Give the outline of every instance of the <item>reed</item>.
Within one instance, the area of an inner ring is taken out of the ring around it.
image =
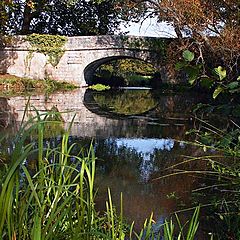
[[[95,168],[96,159],[93,147],[91,146],[85,155],[73,155],[72,151],[75,145],[69,145],[69,128],[62,136],[61,144],[57,147],[53,148],[44,143],[45,125],[54,124],[58,122],[52,118],[53,114],[52,112],[41,114],[36,110],[36,116],[31,118],[28,122],[23,121],[18,133],[14,139],[14,148],[10,154],[10,164],[6,165],[6,169],[0,182],[0,240],[10,239],[11,240],[42,240],[81,239],[85,240],[96,239],[160,239],[160,232],[154,234],[152,215],[145,223],[141,232],[139,233],[134,232],[134,223],[130,226],[124,221],[122,201],[122,195],[120,214],[117,213],[112,201],[110,190],[108,190],[108,199],[105,213],[100,214],[95,208],[95,199],[96,193],[94,188]],[[173,222],[165,222],[163,227],[163,236],[170,236],[165,239],[174,239],[173,228]],[[190,225],[191,230],[186,238],[182,239],[192,240],[198,226],[198,212],[193,216],[194,220]],[[33,168],[28,167],[31,160],[35,163]],[[183,236],[181,231],[179,236]]]

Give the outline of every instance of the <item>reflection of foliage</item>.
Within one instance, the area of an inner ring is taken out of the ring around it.
[[[64,121],[61,115],[61,114],[56,107],[53,107],[49,113],[46,119],[46,121],[44,129],[44,135],[48,138],[59,135],[61,135],[64,133],[64,129],[63,125]]]
[[[64,124],[64,121],[61,114],[56,107],[52,107],[51,110],[49,110],[44,118],[44,128],[43,130],[45,138],[53,138],[53,137],[62,135],[65,132],[63,124]],[[32,139],[36,139],[38,132],[34,128],[32,132],[31,135]],[[32,112],[29,112],[29,116],[32,117]],[[41,115],[43,114],[37,111],[37,114],[41,114]]]
[[[124,168],[127,164],[129,170],[131,169],[135,169],[135,173],[137,176],[138,169],[143,159],[142,158],[141,154],[139,153],[134,149],[129,148],[123,145],[122,146],[118,146],[115,139],[108,139],[104,140],[97,140],[95,148],[96,150],[96,155],[100,157],[98,163],[100,167],[101,165],[101,170],[106,173],[112,172],[116,169],[117,171],[121,172],[120,170]],[[127,171],[125,174],[128,175]]]
[[[151,92],[148,90],[142,90],[138,91],[134,90],[129,90],[127,91],[121,91],[113,95],[112,92],[107,92],[100,95],[101,94],[95,94],[93,95],[94,99],[98,104],[100,107],[109,111],[119,114],[130,115],[143,113],[153,108],[157,105],[157,101],[153,98]]]
[[[11,152],[13,148],[13,145],[9,139],[8,140],[7,134],[2,134],[1,132],[0,137],[0,166],[1,166],[9,162],[9,152]],[[0,169],[0,175],[1,173],[1,167]],[[1,179],[1,174],[0,177]]]
[[[97,167],[98,165],[98,171],[107,176],[117,176],[120,178],[127,179],[130,181],[135,181],[136,179],[140,179],[144,181],[148,180],[154,176],[158,175],[160,170],[164,169],[182,161],[182,155],[186,153],[186,152],[190,154],[197,150],[193,147],[189,147],[185,148],[177,144],[171,145],[172,140],[166,139],[162,139],[164,143],[162,146],[154,147],[153,149],[149,148],[149,151],[141,150],[139,143],[144,149],[144,143],[153,141],[149,139],[140,143],[142,139],[135,139],[133,145],[133,141],[128,138],[124,139],[112,138],[107,139],[97,139],[94,145],[95,153],[98,158]],[[84,140],[77,140],[80,145],[83,146],[82,142]],[[84,145],[87,147],[90,143],[90,139],[89,142]],[[128,145],[129,139],[131,143]]]

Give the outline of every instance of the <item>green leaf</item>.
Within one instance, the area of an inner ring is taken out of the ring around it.
[[[201,86],[209,89],[213,86],[214,82],[214,80],[211,80],[213,79],[206,77],[202,77],[204,78],[201,78],[200,82]]]
[[[215,109],[215,113],[221,115],[219,114],[227,116],[231,114],[231,110],[232,111],[230,106],[228,104],[224,104],[219,106]]]
[[[228,88],[232,90],[238,87],[239,83],[240,82],[235,81],[230,83],[227,85]]]
[[[230,93],[234,94],[235,93],[239,93],[240,92],[240,88],[236,88],[232,90],[229,90]]]
[[[240,117],[240,105],[239,105],[235,106],[235,107],[232,112],[233,116],[236,117]]]
[[[216,67],[218,68],[214,68],[215,73],[218,75],[220,81],[222,81],[225,77],[226,79],[226,70],[222,68],[224,67],[221,66]]]
[[[213,98],[215,99],[224,89],[223,88],[219,86],[219,87],[216,88],[213,94]]]
[[[194,57],[195,57],[193,52],[189,51],[190,50],[185,50],[182,55],[185,60],[189,62],[193,61]]]
[[[232,143],[233,137],[229,135],[224,136],[221,140],[220,139],[219,146],[223,147],[227,147]]]
[[[224,220],[224,219],[223,215],[219,214],[220,219],[223,220]]]
[[[180,70],[187,66],[187,63],[184,61],[180,61],[182,62],[177,62],[175,65],[175,70],[179,71]]]
[[[189,78],[188,82],[189,82],[190,85],[193,85],[195,83],[196,79],[197,78]]]
[[[240,81],[240,76],[238,76],[237,81]]]
[[[186,72],[188,76],[188,81],[192,86],[198,78],[199,76],[199,69],[197,67],[189,66],[184,69]]]

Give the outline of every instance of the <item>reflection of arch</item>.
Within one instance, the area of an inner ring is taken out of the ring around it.
[[[87,65],[84,70],[84,78],[87,84],[90,85],[92,84],[92,80],[95,72],[97,68],[103,64],[105,64],[115,60],[124,59],[135,59],[148,63],[152,64],[154,67],[153,63],[150,62],[145,59],[139,57],[129,56],[119,55],[121,56],[114,56],[101,58],[94,61]]]
[[[84,95],[84,99],[83,103],[86,108],[90,111],[96,114],[101,116],[105,116],[109,118],[116,119],[123,118],[127,118],[137,116],[142,116],[147,114],[152,111],[157,107],[157,102],[156,104],[153,108],[149,109],[146,111],[140,113],[129,115],[113,112],[109,111],[104,109],[100,106],[98,104],[95,100],[93,95],[94,91],[87,89]]]

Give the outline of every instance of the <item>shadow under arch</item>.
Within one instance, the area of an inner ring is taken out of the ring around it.
[[[113,56],[101,58],[94,61],[87,65],[84,70],[84,78],[87,85],[92,85],[93,83],[93,79],[96,69],[102,65],[103,64],[105,64],[115,60],[126,59],[140,60],[140,61],[151,64],[155,67],[154,64],[139,57],[129,56],[120,55],[118,56]]]

